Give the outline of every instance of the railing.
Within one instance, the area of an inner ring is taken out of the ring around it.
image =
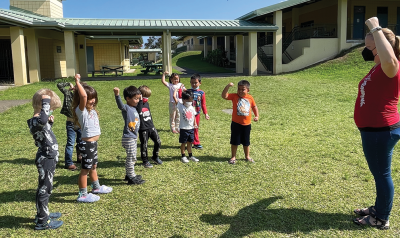
[[[257,39],[257,55],[260,61],[264,67],[266,69],[272,73],[273,69],[273,58],[272,56],[268,56],[264,51],[262,47],[268,44],[268,42],[271,42],[270,39],[271,36],[265,36]]]
[[[309,26],[311,27],[298,28],[294,28],[295,32],[291,31],[293,32],[293,40],[297,40],[315,38],[337,38],[337,25],[335,24],[318,24],[320,25]]]

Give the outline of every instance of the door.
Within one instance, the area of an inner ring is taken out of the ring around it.
[[[395,31],[396,35],[400,35],[400,7],[398,7],[397,10],[397,20],[396,29]]]
[[[12,57],[11,44],[11,40],[7,39],[0,39],[0,80],[4,81],[11,82],[14,80],[13,69]]]
[[[94,55],[93,46],[88,46],[86,47],[87,59],[87,67],[88,73],[90,73],[95,70],[94,67]]]
[[[377,7],[377,18],[379,19],[379,23],[381,27],[386,28],[387,28],[388,24],[388,7]]]
[[[354,12],[353,31],[353,39],[363,39],[364,37],[365,16],[365,7],[363,6],[355,6],[354,8]]]

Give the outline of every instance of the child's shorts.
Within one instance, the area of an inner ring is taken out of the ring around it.
[[[179,143],[193,142],[194,140],[194,129],[187,130],[185,129],[180,129],[180,132]]]
[[[250,138],[251,124],[249,125],[242,125],[232,121],[231,126],[231,135],[230,144],[233,145],[238,145],[242,144],[244,146],[249,146],[250,144]]]
[[[79,144],[79,151],[82,157],[82,161],[81,163],[82,169],[91,169],[94,167],[93,166],[97,165],[98,161],[97,148],[97,141],[91,142],[81,141]]]

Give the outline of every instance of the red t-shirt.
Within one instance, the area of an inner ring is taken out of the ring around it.
[[[368,73],[360,82],[358,86],[358,96],[355,104],[354,119],[357,127],[361,128],[368,127],[375,128],[391,126],[399,122],[399,115],[397,106],[399,97],[399,91],[400,69],[393,78],[387,77],[383,71],[380,63]]]
[[[241,98],[237,93],[232,93],[234,94],[228,94],[227,100],[232,100],[233,107],[232,120],[232,121],[242,125],[251,125],[252,110],[256,105],[254,100],[252,96],[248,94],[247,93],[245,97]]]

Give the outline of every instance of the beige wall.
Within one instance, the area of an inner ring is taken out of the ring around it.
[[[89,46],[93,46],[94,56],[94,66],[95,70],[100,70],[102,65],[121,65],[121,54],[120,50],[121,50],[120,42],[116,41],[109,41],[103,40],[105,41],[99,41],[91,40],[86,42],[88,47]],[[129,60],[128,58],[128,62],[129,64]]]
[[[40,68],[41,74],[41,78],[53,78],[55,77],[54,60],[53,40],[51,39],[46,39],[40,38],[39,40],[38,38],[39,50]]]
[[[397,22],[397,7],[400,7],[400,1],[396,0],[389,1],[381,0],[378,1],[374,0],[349,0],[348,3],[349,19],[349,23],[351,24],[353,23],[354,15],[354,6],[365,6],[365,19],[372,17],[377,15],[377,7],[388,7],[388,24],[396,24]]]
[[[63,6],[61,1],[59,0],[10,0],[10,10],[14,7],[26,10],[38,14],[49,17],[56,18],[62,18],[63,16]]]
[[[299,57],[287,64],[282,64],[282,72],[289,72],[298,70],[314,64],[318,62],[330,59],[336,56],[338,52],[337,51],[339,42],[337,38],[331,38],[329,39],[309,39],[298,41],[298,45],[297,45],[299,49],[303,50],[303,54]],[[311,48],[306,46],[313,46]]]

